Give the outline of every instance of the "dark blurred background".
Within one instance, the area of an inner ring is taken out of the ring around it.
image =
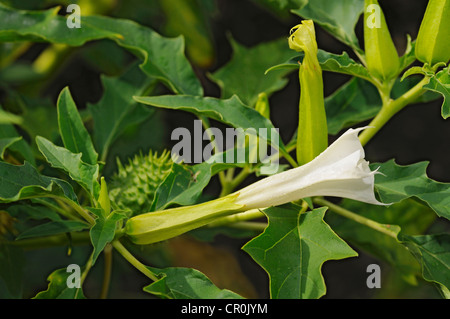
[[[394,117],[366,147],[367,159],[372,162],[384,161],[395,158],[397,163],[406,165],[422,161],[430,161],[428,173],[433,179],[443,182],[450,182],[450,124],[442,119],[440,109],[442,100],[431,103],[409,106]],[[288,15],[282,19],[251,0],[216,0],[217,5],[210,12],[208,19],[215,57],[207,67],[194,67],[205,89],[205,95],[219,97],[220,93],[219,87],[208,79],[207,73],[212,73],[227,63],[233,54],[227,35],[231,34],[238,43],[249,47],[268,41],[288,36],[290,28],[302,21],[298,16]],[[177,265],[191,266],[195,259],[199,268],[215,281],[225,285],[238,285],[247,296],[268,298],[268,281],[266,273],[249,258],[240,248],[247,240],[218,236],[214,242],[205,244],[186,237],[168,244],[179,255],[175,258]],[[379,263],[383,268],[388,266],[359,251],[361,257],[324,263],[323,270],[327,286],[327,298],[362,298],[395,296],[368,289],[365,282],[367,277],[366,266],[372,263]],[[56,78],[47,85],[43,94],[54,102],[62,88],[69,85],[79,108],[85,108],[87,103],[95,103],[102,96],[102,87],[99,77],[101,70],[83,60],[83,54],[77,53],[63,68]],[[407,33],[415,40],[427,4],[426,0],[386,0],[380,2],[400,55],[405,51]],[[297,126],[299,87],[296,72],[289,75],[290,83],[281,91],[276,93],[270,98],[272,119],[275,126],[279,128],[284,142],[289,141]],[[131,19],[148,26],[166,36],[165,23],[166,19],[157,1],[122,0],[108,15]],[[159,149],[170,147],[170,132],[177,127],[191,127],[194,117],[182,112],[169,112],[160,111],[157,115],[157,121],[150,121],[147,133],[151,135],[151,141],[145,145],[134,145],[135,149],[153,147]],[[147,280],[126,264],[119,255],[114,255],[115,261],[110,297],[117,298],[147,298],[147,294],[141,293],[143,286],[148,284]],[[65,255],[65,248],[39,250],[30,254],[30,260],[36,260],[36,264],[29,264],[28,280],[37,291],[46,287],[44,277],[57,267],[52,263],[36,270],[38,260],[54,260],[62,266],[67,265],[67,259],[56,256]],[[336,54],[349,49],[317,26],[316,30],[319,48]],[[100,288],[102,265],[102,260],[88,277],[86,295],[93,297]],[[324,73],[325,94],[330,95],[350,78],[341,75]],[[419,292],[406,293],[401,296],[435,297],[436,293],[432,287],[426,286]],[[38,45],[23,58],[33,59],[46,45]],[[218,183],[214,180],[206,191],[212,194],[217,193]],[[131,55],[123,52],[120,56],[125,64],[133,59]],[[77,248],[73,253],[87,256],[89,251],[84,248]],[[29,9],[29,2],[13,1],[15,5]],[[360,19],[356,31],[361,40],[362,22]],[[218,274],[222,268],[228,278]]]

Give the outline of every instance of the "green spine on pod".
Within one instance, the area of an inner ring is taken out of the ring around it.
[[[400,64],[399,56],[394,44],[386,22],[385,17],[377,0],[365,0],[364,17],[364,40],[366,60],[366,65],[370,73],[374,76],[382,80],[388,80],[397,76],[399,70]]]
[[[427,7],[421,24],[416,42],[415,53],[417,59],[423,63],[427,63],[432,66],[438,63],[447,63],[450,59],[450,0],[430,0]]]

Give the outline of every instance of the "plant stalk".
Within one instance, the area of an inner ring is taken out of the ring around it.
[[[342,216],[362,225],[366,226],[375,230],[391,237],[397,240],[397,233],[394,231],[387,228],[386,226],[375,221],[354,213],[348,210],[321,198],[314,198],[313,201],[317,204],[322,206],[326,206],[332,211]]]

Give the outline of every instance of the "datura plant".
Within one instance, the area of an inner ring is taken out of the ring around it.
[[[450,1],[430,0],[421,20],[401,27],[418,37],[398,36],[398,19],[405,23],[410,17],[396,17],[387,0],[311,1],[258,0],[216,3],[210,0],[106,1],[51,1],[23,2],[0,0],[0,298],[70,299],[101,298],[200,299],[258,299],[377,298],[450,298],[450,177],[448,173],[449,139],[444,134],[450,112]],[[168,309],[177,313],[268,313],[267,304],[234,302],[224,307],[198,307],[192,302]],[[251,17],[247,22],[225,13],[238,11]],[[427,145],[428,154],[421,154],[421,145]]]

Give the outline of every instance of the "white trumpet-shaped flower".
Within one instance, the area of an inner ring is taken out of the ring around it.
[[[246,208],[261,208],[279,205],[305,198],[315,196],[332,196],[346,198],[377,205],[384,205],[375,198],[374,191],[374,176],[378,171],[371,171],[365,157],[364,150],[358,138],[358,133],[365,128],[349,129],[330,146],[313,160],[305,165],[265,178],[239,191],[235,203],[245,205]]]
[[[279,205],[305,198],[315,196],[333,196],[347,198],[378,205],[385,205],[375,199],[374,190],[374,176],[377,171],[371,171],[364,157],[364,151],[357,135],[362,129],[350,129],[313,160],[302,166],[263,179],[230,195],[197,205],[180,207],[139,215],[128,220],[125,232],[134,243],[141,244],[148,244],[168,239],[205,225],[225,216],[242,212],[255,208],[265,208]]]

